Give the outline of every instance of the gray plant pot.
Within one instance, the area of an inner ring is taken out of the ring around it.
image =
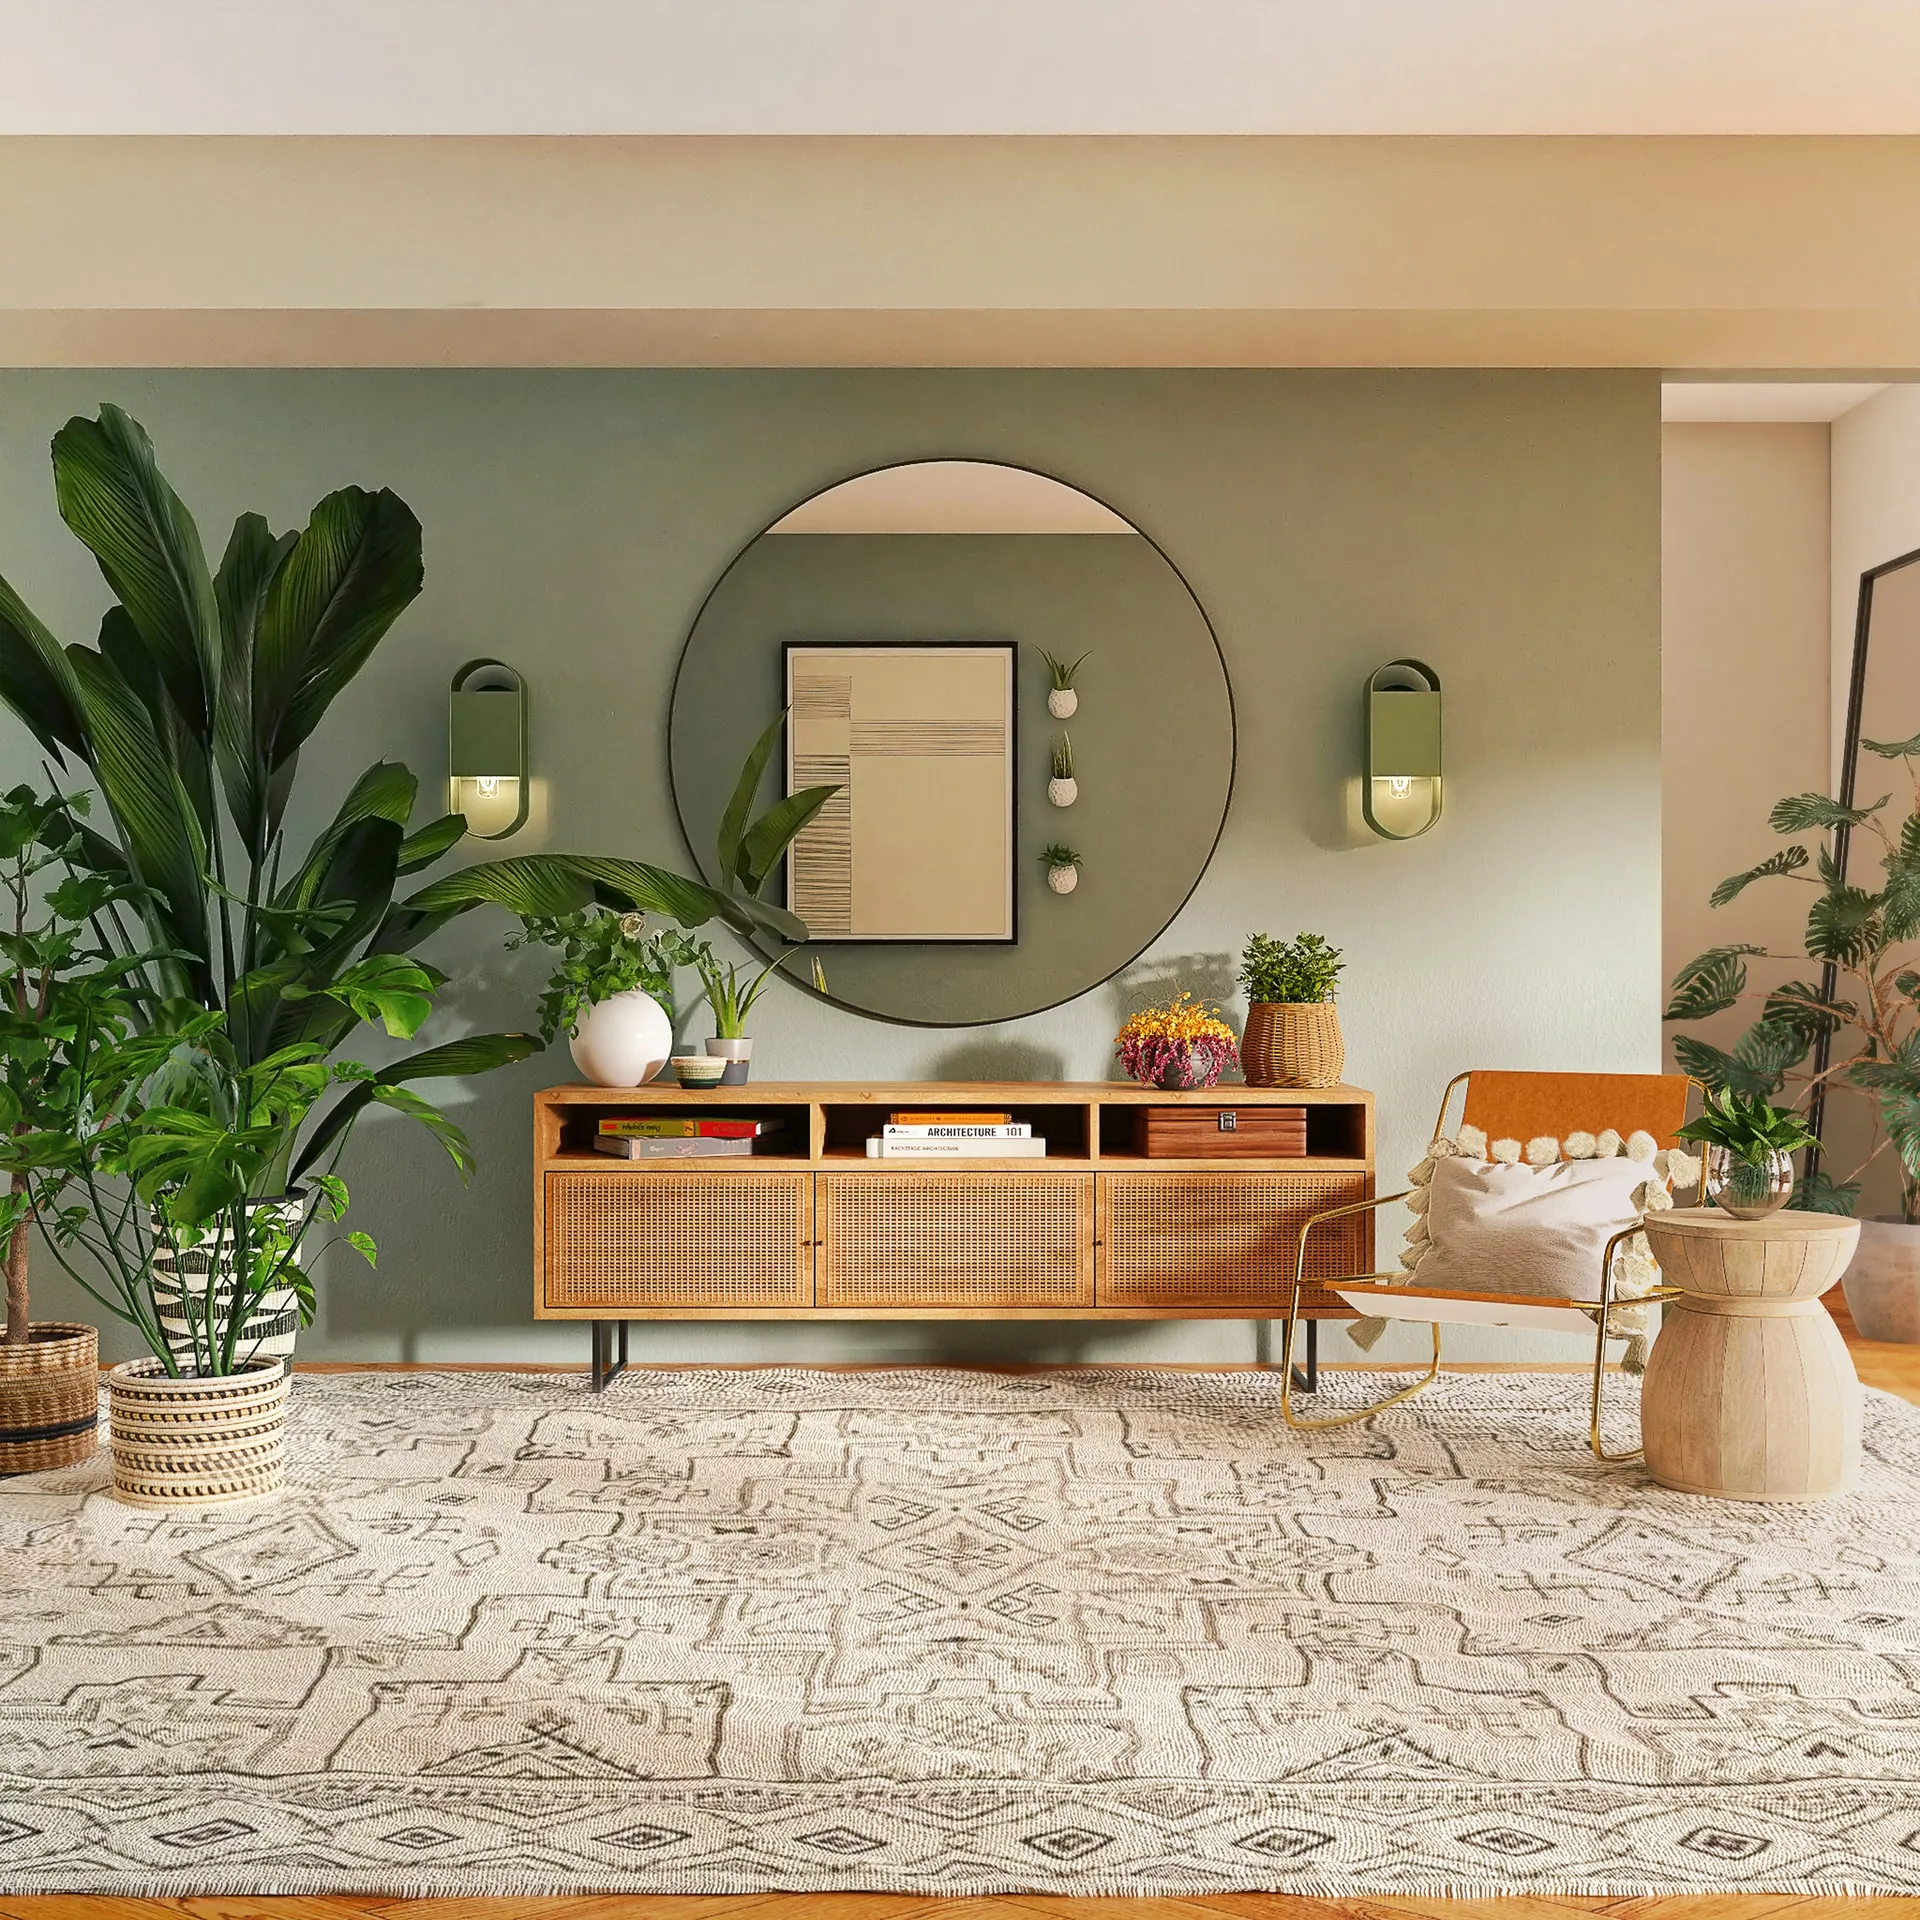
[[[1859,1247],[1841,1283],[1857,1333],[1868,1340],[1920,1345],[1920,1228],[1894,1219],[1875,1217],[1862,1220]]]
[[[748,1084],[752,1043],[751,1038],[726,1039],[716,1036],[705,1039],[705,1050],[708,1056],[724,1058],[728,1063],[720,1084],[724,1086],[735,1086]]]

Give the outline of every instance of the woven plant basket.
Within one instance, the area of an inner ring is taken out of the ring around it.
[[[70,1465],[96,1451],[99,1401],[98,1338],[95,1328],[72,1323],[51,1322],[32,1324],[25,1347],[0,1345],[0,1476]]]
[[[174,1509],[209,1507],[279,1491],[284,1478],[284,1416],[290,1376],[280,1360],[257,1360],[232,1376],[169,1378],[156,1357],[118,1365],[108,1376],[114,1496],[132,1506]]]
[[[1344,1072],[1346,1052],[1335,1002],[1305,1003],[1256,1002],[1251,1005],[1240,1050],[1244,1077],[1249,1085],[1318,1088],[1340,1084]]]

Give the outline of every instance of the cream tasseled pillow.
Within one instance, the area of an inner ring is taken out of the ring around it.
[[[1423,1289],[1537,1296],[1598,1303],[1603,1249],[1614,1234],[1637,1225],[1643,1217],[1650,1168],[1627,1157],[1522,1163],[1452,1156],[1435,1163],[1418,1224],[1424,1226],[1413,1261],[1415,1282]]]

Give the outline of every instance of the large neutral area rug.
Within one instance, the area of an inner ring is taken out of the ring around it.
[[[1565,1375],[1464,1376],[1370,1425],[1306,1437],[1282,1426],[1273,1376],[1084,1371],[1038,1374],[776,1371],[633,1374],[596,1401],[576,1379],[486,1375],[302,1376],[295,1386],[293,1482],[285,1497],[179,1519],[116,1505],[102,1463],[0,1483],[0,1890],[206,1893],[826,1889],[1122,1891],[1920,1891],[1920,1410],[1870,1395],[1867,1472],[1857,1496],[1818,1508],[1758,1507],[1672,1495],[1587,1455],[1580,1381]]]

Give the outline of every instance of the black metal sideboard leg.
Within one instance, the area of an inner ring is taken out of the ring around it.
[[[1292,1371],[1292,1380],[1295,1391],[1312,1392],[1317,1391],[1317,1372],[1318,1368],[1317,1341],[1318,1320],[1310,1320],[1305,1322],[1306,1340],[1306,1363],[1304,1369],[1296,1366]]]
[[[591,1383],[593,1392],[600,1393],[614,1380],[627,1370],[629,1355],[629,1324],[624,1320],[610,1322],[596,1319],[591,1324],[592,1348]],[[612,1336],[615,1326],[618,1330],[618,1359],[613,1359],[614,1342]]]

